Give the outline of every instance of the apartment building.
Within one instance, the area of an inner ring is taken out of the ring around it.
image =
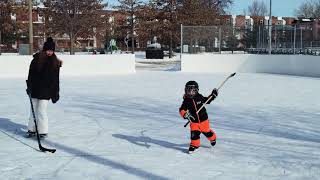
[[[42,46],[45,41],[47,36],[52,36],[56,43],[56,51],[68,51],[70,48],[70,39],[68,34],[58,35],[60,34],[54,34],[47,31],[47,21],[49,20],[44,17],[44,8],[46,7],[40,6],[33,6],[32,12],[33,32],[33,43],[34,51],[41,50]],[[18,49],[20,44],[29,44],[29,19],[28,12],[25,7],[16,7],[16,13],[12,14],[11,19],[17,22],[20,26],[19,32],[20,36],[16,41],[13,47]],[[82,37],[77,38],[75,45],[78,50],[82,50],[96,48],[103,48],[105,41],[105,29],[94,29],[95,35],[91,37],[82,38]],[[105,11],[101,13],[103,15],[109,13]]]

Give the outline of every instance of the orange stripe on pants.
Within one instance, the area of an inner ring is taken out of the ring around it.
[[[205,135],[209,141],[216,140],[216,135],[214,131],[210,129],[210,125],[209,120],[206,120],[200,123],[190,123],[190,130],[193,131],[199,131]],[[191,145],[197,147],[201,146],[200,145],[200,134],[198,139],[191,140]],[[210,134],[210,136],[207,136],[207,134]]]

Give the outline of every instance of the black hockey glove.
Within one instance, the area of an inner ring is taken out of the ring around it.
[[[27,94],[30,95],[31,95],[31,89],[27,88],[26,91]]]
[[[192,114],[188,111],[187,110],[183,117],[185,119],[192,120],[196,119],[191,115]]]
[[[30,84],[28,80],[26,80],[27,87],[26,92],[28,95],[31,95],[31,82]]]
[[[215,87],[212,91],[211,95],[209,96],[213,96],[213,98],[217,97],[218,95],[218,91]]]
[[[51,99],[52,101],[52,103],[56,103],[59,99],[59,94],[54,95]]]

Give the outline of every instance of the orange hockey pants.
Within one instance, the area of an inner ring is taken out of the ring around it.
[[[209,120],[206,120],[200,123],[190,123],[191,137],[191,141],[190,145],[197,147],[201,146],[200,145],[200,135],[201,133],[205,135],[209,141],[217,140],[216,139],[216,135],[214,131],[210,129],[210,125]]]

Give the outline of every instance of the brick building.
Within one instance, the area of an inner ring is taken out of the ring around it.
[[[33,43],[34,51],[40,50],[47,37],[46,32],[46,20],[44,16],[44,7],[40,6],[33,6],[32,12],[33,32]],[[29,28],[28,30],[29,23],[29,19],[28,12],[26,7],[16,7],[15,10],[16,13],[12,14],[11,20],[15,20],[17,24],[20,24],[19,34],[20,32],[21,36],[16,40],[16,42],[13,47],[18,49],[20,44],[29,44]],[[84,38],[79,37],[75,43],[75,47],[79,50],[98,48],[104,48],[105,40],[105,29],[95,29],[95,35],[90,37]],[[51,35],[54,39],[56,43],[56,50],[59,51],[69,50],[70,46],[70,40],[68,34],[58,35]],[[106,11],[101,11],[101,16],[106,15],[110,12]]]
[[[108,16],[109,20],[105,28],[95,29],[95,35],[87,38],[78,38],[75,44],[78,50],[85,50],[96,48],[105,48],[105,43],[114,38],[117,42],[117,46],[124,50],[127,48],[125,40],[129,32],[127,32],[126,27],[128,19],[123,13],[116,11],[105,10],[101,12],[101,16]],[[232,36],[236,36],[240,42],[239,46],[244,46],[242,40],[246,38],[246,33],[251,32],[256,36],[258,44],[265,43],[267,40],[267,33],[269,17],[265,16],[221,15],[215,21],[215,25],[220,26],[226,26],[233,27],[238,30],[233,32],[229,31],[225,31],[225,36],[231,37]],[[276,17],[272,16],[272,24],[274,29],[275,38],[290,36],[283,31],[288,27],[296,27],[304,30],[304,37],[306,41],[320,41],[320,19],[312,19],[306,20],[301,18],[283,17]],[[33,15],[34,50],[40,50],[46,38],[46,20],[43,13],[44,7],[38,6],[34,6],[32,15]],[[18,31],[22,34],[13,46],[15,48],[19,48],[19,44],[26,44],[29,42],[28,31],[28,13],[25,7],[17,7],[16,13],[12,15],[12,19],[21,24],[21,29]],[[69,50],[70,44],[69,36],[66,34],[62,35],[52,35],[57,44],[57,51]],[[139,34],[137,34],[137,42],[139,42]]]

